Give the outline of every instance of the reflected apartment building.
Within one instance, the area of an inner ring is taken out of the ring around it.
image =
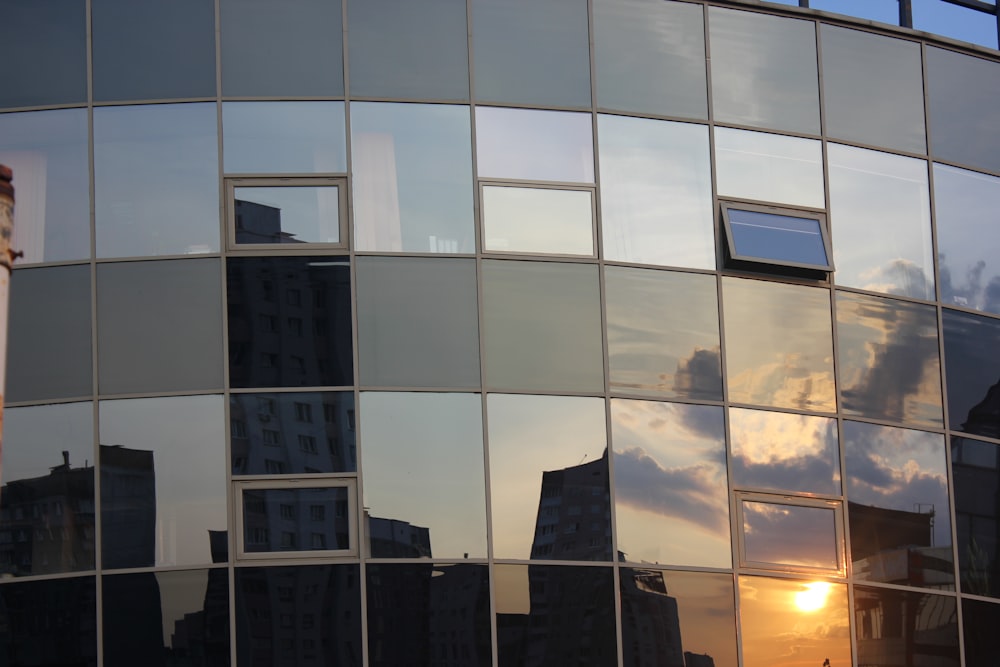
[[[13,270],[0,507],[0,665],[218,667],[542,667],[993,667],[1000,650],[1000,234],[1000,60],[996,5],[953,0],[834,3],[821,0],[298,0],[0,0],[0,162],[15,169],[17,267]]]

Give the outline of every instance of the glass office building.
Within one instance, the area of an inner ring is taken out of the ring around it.
[[[897,0],[797,3],[625,0],[0,0],[0,161],[14,168],[17,261],[12,283],[0,517],[0,666],[323,666],[994,667],[1000,660],[1000,78],[995,2],[912,0],[902,28]]]

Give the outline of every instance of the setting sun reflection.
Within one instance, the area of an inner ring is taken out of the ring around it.
[[[831,584],[826,582],[815,582],[803,585],[802,590],[795,593],[794,597],[795,605],[800,611],[807,612],[813,612],[821,609],[826,605],[827,599],[831,590]]]

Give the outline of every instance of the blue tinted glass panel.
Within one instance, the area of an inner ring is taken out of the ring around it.
[[[743,259],[773,261],[783,263],[806,264],[829,269],[829,261],[825,247],[821,222],[814,218],[804,218],[728,208],[729,225],[736,257]]]

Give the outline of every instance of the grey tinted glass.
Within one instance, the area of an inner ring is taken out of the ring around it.
[[[90,256],[88,163],[87,150],[87,113],[85,109],[73,109],[0,115],[0,162],[13,170],[17,202],[12,247],[25,254],[17,263],[84,259]]]
[[[94,165],[96,241],[98,257],[137,256],[217,252],[219,248],[219,217],[217,115],[215,104],[181,104],[98,108],[94,110]]]
[[[995,629],[1000,626],[1000,605],[993,603],[968,599],[962,599],[963,618],[962,627],[963,631],[965,664],[970,667],[988,667],[1000,650],[1000,637]]]
[[[365,506],[371,557],[405,557],[482,558],[486,556],[486,501],[481,396],[476,394],[394,393],[363,392],[361,396],[361,441]],[[431,487],[435,493],[425,493]]]
[[[1000,137],[993,131],[1000,119],[1000,64],[950,51],[929,47],[926,56],[928,110],[930,125],[931,149],[936,158],[962,163],[994,171],[1000,171]]]
[[[828,291],[809,287],[723,277],[724,330],[726,334],[726,363],[729,399],[736,402],[806,410],[833,411],[836,407],[833,368],[832,330]]]
[[[491,388],[603,391],[603,375],[598,266],[588,265],[501,261],[486,261],[482,264],[486,382]]]
[[[361,257],[357,262],[359,365],[361,383],[368,386],[479,387],[480,377],[476,268],[474,259],[389,258]]]
[[[945,440],[942,435],[855,422],[844,421],[843,436],[846,453],[846,475],[853,571],[856,578],[890,583],[948,588],[953,586],[954,579]],[[918,558],[916,566],[899,568],[892,565],[896,558]]]
[[[823,269],[830,268],[824,225],[822,221],[816,218],[782,215],[775,213],[726,208],[731,247],[735,258],[753,261],[773,262],[777,264],[809,265]]]
[[[741,502],[744,557],[746,561],[753,564],[822,569],[835,571],[841,568],[836,532],[836,515],[833,510],[820,507],[809,507],[746,500]]]
[[[614,453],[615,511],[620,559],[635,562],[727,568],[731,566],[730,529],[723,409],[718,407],[617,399],[611,401],[612,445]]]
[[[340,204],[340,188],[336,186],[289,186],[263,187],[233,187],[235,230],[235,240],[237,244],[325,243],[336,244],[341,243]]]
[[[995,233],[996,212],[1000,209],[1000,178],[934,163],[933,170],[941,298],[944,303],[1000,314],[1000,240]]]
[[[104,264],[97,269],[97,314],[101,325],[98,335],[98,367],[99,389],[103,394],[211,389],[222,386],[222,309],[219,261],[214,259],[194,260]]]
[[[1000,359],[995,351],[1000,348],[1000,321],[943,309],[943,329],[949,424],[951,429],[1000,438],[1000,428],[994,407],[1000,386]]]
[[[827,25],[821,25],[825,119],[826,134],[834,137],[866,144],[919,153],[926,152],[920,44]]]
[[[940,0],[912,0],[913,28],[980,45],[993,49],[998,48],[997,22],[990,19],[988,14]],[[978,6],[996,5],[996,0],[986,0]]]
[[[605,259],[709,269],[715,268],[714,230],[708,129],[700,125],[606,115],[599,115],[598,120],[602,219]]]
[[[225,173],[255,173],[264,174],[287,173],[346,173],[346,126],[343,102],[229,102],[222,105]]]
[[[93,405],[89,402],[4,409],[3,487],[0,491],[0,570],[5,577],[33,575],[93,569],[95,561]]]
[[[839,495],[841,491],[840,461],[836,420],[829,418],[734,408],[730,408],[729,417],[731,443],[733,484],[735,488]]]
[[[563,106],[591,106],[588,16],[587,3],[580,0],[553,0],[543,3],[527,0],[471,0],[476,99],[484,101]]]
[[[198,664],[208,667],[224,667],[229,664],[229,616],[228,611],[229,581],[226,569],[165,572],[152,572],[107,576],[102,578],[104,667],[129,667],[137,663],[156,664],[165,655],[190,655],[189,651],[199,656]]]
[[[214,97],[216,93],[215,45],[215,10],[213,0],[178,0],[134,3],[129,0],[93,0],[91,11],[93,37],[93,99],[100,101],[203,97]]]
[[[103,567],[108,568],[204,564],[226,560],[224,542],[211,536],[226,530],[227,520],[224,406],[222,396],[181,396],[132,400],[102,401],[99,406],[102,543]]]
[[[478,176],[482,178],[493,178],[590,183],[594,182],[593,139],[592,116],[582,113],[491,107],[476,107],[477,158]]]
[[[220,0],[220,22],[222,93],[226,96],[334,96],[343,94],[342,9],[340,0],[299,0],[291,3],[278,0]]]
[[[787,136],[717,127],[715,131],[717,189],[719,196],[759,200],[792,205],[823,208],[825,204],[822,161],[822,147],[819,141]]]
[[[712,400],[722,400],[722,386],[716,281],[712,276],[609,266],[605,269],[610,387],[614,392]]]
[[[466,5],[465,0],[426,0],[416,3],[400,0],[367,0],[348,4],[350,83],[352,96],[372,96],[450,100],[467,100],[469,87]]]
[[[352,472],[357,470],[356,434],[354,400],[354,392],[327,392],[293,393],[230,394],[230,450],[233,475],[287,474]]]
[[[238,548],[248,553],[345,551],[357,546],[351,543],[349,490],[347,486],[311,487],[304,482],[305,486],[279,489],[242,489],[242,541]]]
[[[374,103],[352,103],[351,123],[355,244],[358,250],[463,253],[475,252],[472,193],[471,134],[469,108],[463,106]]]
[[[951,443],[952,468],[961,586],[963,592],[1000,598],[1000,580],[993,575],[1000,566],[1000,510],[995,501],[1000,485],[1000,444],[953,436]]]
[[[0,650],[0,659],[9,665],[22,664],[26,667],[39,667],[56,664],[97,667],[97,646],[96,589],[94,577],[76,577],[65,579],[21,582],[0,586],[0,602],[4,610],[3,644]],[[41,619],[58,621],[59,631],[54,631],[52,624]]]
[[[601,398],[490,394],[487,400],[493,552],[495,558],[525,558],[549,560],[612,560],[605,410],[604,402]]]
[[[483,186],[481,199],[484,250],[502,252],[549,253],[594,256],[594,232],[593,193],[589,190],[550,189],[500,186]]]
[[[87,100],[86,43],[87,21],[85,0],[62,1],[58,0],[16,0],[3,3],[3,20],[0,24],[0,39],[5,67],[3,88],[0,92],[0,107],[14,107],[83,102]]]
[[[15,271],[11,279],[6,400],[17,401],[70,397],[88,395],[92,393],[91,307],[90,270],[88,265],[78,266],[54,267]]]
[[[836,301],[838,341],[838,370],[840,379],[841,409],[847,415],[936,427],[942,426],[941,374],[938,343],[936,311],[933,307],[881,298],[838,292]]]
[[[961,664],[959,652],[958,617],[955,598],[944,596],[880,588],[858,586],[854,588],[855,627],[858,649],[858,665],[884,661],[886,647],[911,644],[912,648],[908,650],[912,664],[932,664],[944,667],[957,667]],[[915,630],[927,639],[914,643],[910,638]],[[988,664],[970,661],[967,653],[965,664],[969,666]],[[975,623],[975,619],[965,616],[963,621]],[[996,635],[996,625],[991,634]]]
[[[708,16],[711,49],[713,112],[717,121],[812,134],[819,134],[819,98],[814,22],[714,7],[710,7]]]
[[[831,230],[836,269],[835,280],[838,285],[926,299],[934,299],[933,256],[931,234],[927,164],[920,160],[836,144],[828,144]]]
[[[699,5],[676,2],[658,2],[650,0],[597,0],[594,4],[594,27],[597,105],[604,108],[703,119],[707,118],[707,91],[703,12]]]

